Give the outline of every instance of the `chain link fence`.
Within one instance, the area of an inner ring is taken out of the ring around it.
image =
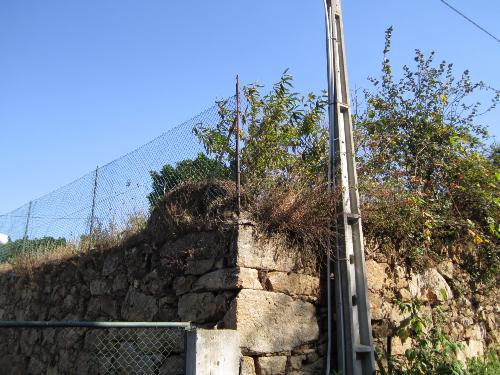
[[[70,248],[76,251],[85,251],[92,246],[92,241],[100,237],[116,238],[125,232],[135,230],[145,224],[153,204],[162,198],[164,194],[183,181],[204,181],[214,179],[234,179],[231,163],[217,161],[209,156],[197,133],[197,129],[214,129],[221,126],[234,123],[236,116],[237,96],[220,102],[204,111],[190,120],[176,127],[137,149],[101,167],[97,168],[71,183],[35,200],[31,201],[9,213],[0,216],[0,233],[9,236],[9,243],[0,246],[0,262],[5,261],[19,253],[52,251],[56,247]],[[234,137],[234,132],[230,132],[227,137]],[[234,138],[229,143],[235,145]]]
[[[152,374],[179,375],[185,373],[185,356],[186,335],[190,327],[189,323],[72,322],[32,322],[0,321],[0,347],[5,354],[0,361],[3,371],[9,371],[13,374],[24,373],[33,373],[118,374]]]

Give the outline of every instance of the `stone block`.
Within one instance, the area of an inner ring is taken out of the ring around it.
[[[437,269],[441,275],[450,280],[453,279],[454,266],[452,261],[451,260],[447,260],[442,262],[437,265]]]
[[[116,302],[112,298],[108,296],[97,296],[90,299],[87,310],[87,314],[92,320],[104,314],[114,319],[118,318]]]
[[[156,298],[144,294],[138,291],[134,288],[130,287],[123,303],[121,311],[122,318],[129,321],[151,321],[158,311],[158,304]]]
[[[193,284],[197,279],[197,278],[198,277],[189,275],[190,276],[181,276],[176,278],[173,282],[173,288],[178,296],[186,293],[190,291]]]
[[[295,355],[290,357],[289,366],[289,370],[298,370],[302,369],[303,365],[307,358],[307,356],[303,354],[304,355]]]
[[[386,270],[387,264],[383,263],[379,263],[374,260],[370,259],[366,260],[365,264],[368,286],[369,289],[376,292],[381,291],[386,283],[387,275]]]
[[[229,310],[224,317],[225,327],[239,330],[241,343],[243,353],[252,354],[259,354],[289,351],[300,345],[317,340],[319,336],[319,329],[316,317],[316,309],[313,304],[293,298],[281,293],[243,289],[232,302]]]
[[[256,360],[256,370],[259,375],[284,375],[286,370],[287,358],[286,356],[273,356],[271,357],[258,357]]]
[[[242,375],[256,375],[255,364],[254,358],[253,357],[243,356],[241,359],[240,370],[239,374]]]
[[[178,314],[182,322],[183,321],[187,321],[199,323],[203,323],[213,318],[217,312],[217,308],[216,299],[213,293],[207,292],[202,293],[190,293],[182,295],[179,300],[178,309]]]
[[[484,344],[482,341],[476,340],[470,339],[472,340],[468,340],[464,346],[463,350],[463,354],[464,354],[466,359],[474,358],[475,357],[482,356],[484,353]]]
[[[118,274],[113,280],[112,287],[112,291],[114,292],[123,291],[127,289],[128,289],[129,284],[128,283],[127,276],[124,274]]]
[[[214,258],[210,258],[208,259],[188,259],[186,262],[186,269],[185,273],[187,274],[196,275],[201,275],[206,273],[210,271],[214,265],[215,260]]]
[[[269,272],[267,275],[268,284],[273,292],[281,292],[293,296],[309,296],[317,298],[319,293],[320,281],[318,277],[303,274],[280,272]]]
[[[95,296],[107,294],[109,292],[109,288],[105,280],[97,279],[96,280],[92,280],[90,283],[90,290],[91,294]]]
[[[383,297],[379,293],[375,293],[369,290],[368,293],[369,302],[370,306],[371,318],[373,320],[381,320],[387,317],[387,312],[385,308],[384,303]]]
[[[423,274],[413,274],[410,280],[409,285],[410,293],[415,297],[427,300],[431,302],[442,302],[450,300],[453,298],[453,292],[442,275],[434,268],[431,268],[426,270]]]
[[[234,263],[238,266],[251,268],[282,271],[286,272],[296,270],[298,263],[298,257],[293,255],[288,249],[283,249],[283,245],[276,241],[257,240],[255,228],[250,225],[240,225],[237,230],[234,259]]]
[[[107,254],[105,258],[103,264],[102,272],[103,276],[107,276],[110,275],[117,270],[120,265],[123,261],[120,255],[118,254]]]
[[[258,271],[254,269],[244,268],[231,268],[229,269],[222,269],[211,272],[200,277],[194,284],[191,291],[200,291],[202,290],[211,291],[242,289],[244,288],[249,289],[263,289],[258,278]]]
[[[177,321],[178,319],[178,311],[176,306],[165,302],[166,298],[162,298],[159,302],[158,319],[160,321]],[[168,301],[168,296],[167,299]]]
[[[412,347],[410,338],[408,339],[403,343],[401,339],[396,336],[392,338],[392,355],[399,356],[404,355],[404,354],[406,350],[411,348]]]

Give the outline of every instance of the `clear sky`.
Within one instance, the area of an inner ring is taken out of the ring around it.
[[[212,105],[215,100],[233,95],[235,74],[239,73],[244,83],[256,81],[268,85],[277,80],[284,68],[291,68],[299,92],[318,91],[326,87],[323,0],[213,0],[209,1],[151,0],[0,0],[0,213],[9,211],[32,199],[44,194],[127,152]],[[379,72],[383,47],[384,31],[390,24],[394,26],[393,61],[396,65],[411,64],[415,48],[437,52],[437,58],[454,62],[458,72],[466,68],[471,70],[473,78],[500,88],[500,44],[478,30],[437,0],[343,0],[347,55],[351,89],[368,86],[366,78]],[[448,0],[455,6],[498,37],[500,33],[500,0]],[[484,118],[493,134],[500,135],[500,108]]]

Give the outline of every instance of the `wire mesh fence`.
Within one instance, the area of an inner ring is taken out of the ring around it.
[[[185,373],[185,345],[189,324],[173,323],[169,326],[165,322],[160,327],[158,323],[142,323],[136,327],[134,323],[76,322],[0,322],[0,347],[5,354],[0,362],[6,361],[2,366],[2,373],[43,373],[128,374],[144,375],[149,374],[179,375]]]
[[[73,182],[49,194],[29,202],[9,213],[0,216],[0,232],[9,237],[9,243],[0,246],[0,263],[20,253],[48,251],[58,246],[72,248],[76,251],[82,251],[90,248],[95,237],[104,234],[114,236],[144,224],[153,205],[178,184],[184,181],[197,181],[215,179],[229,179],[234,177],[231,163],[215,160],[208,155],[205,146],[197,133],[198,129],[210,130],[226,124],[232,124],[236,117],[236,105],[237,101],[235,96],[214,105],[188,121],[176,127],[137,149],[109,163],[90,172]],[[230,139],[228,144],[235,145],[234,139]],[[229,132],[228,137],[234,136],[234,132]]]

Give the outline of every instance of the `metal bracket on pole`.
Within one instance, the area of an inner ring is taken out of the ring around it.
[[[336,229],[336,248],[328,259],[328,275],[332,267],[335,274],[334,280],[336,315],[334,322],[329,312],[329,335],[334,324],[337,329],[337,339],[338,369],[343,374],[367,374],[371,375],[375,373],[373,344],[364,255],[363,238],[360,211],[351,114],[341,11],[340,0],[324,0],[326,16],[328,73],[330,154],[329,159],[329,186],[338,196],[337,215],[335,219]],[[330,371],[331,361],[327,362],[327,371]],[[331,294],[329,285],[329,299]],[[330,355],[334,352],[330,349]]]

